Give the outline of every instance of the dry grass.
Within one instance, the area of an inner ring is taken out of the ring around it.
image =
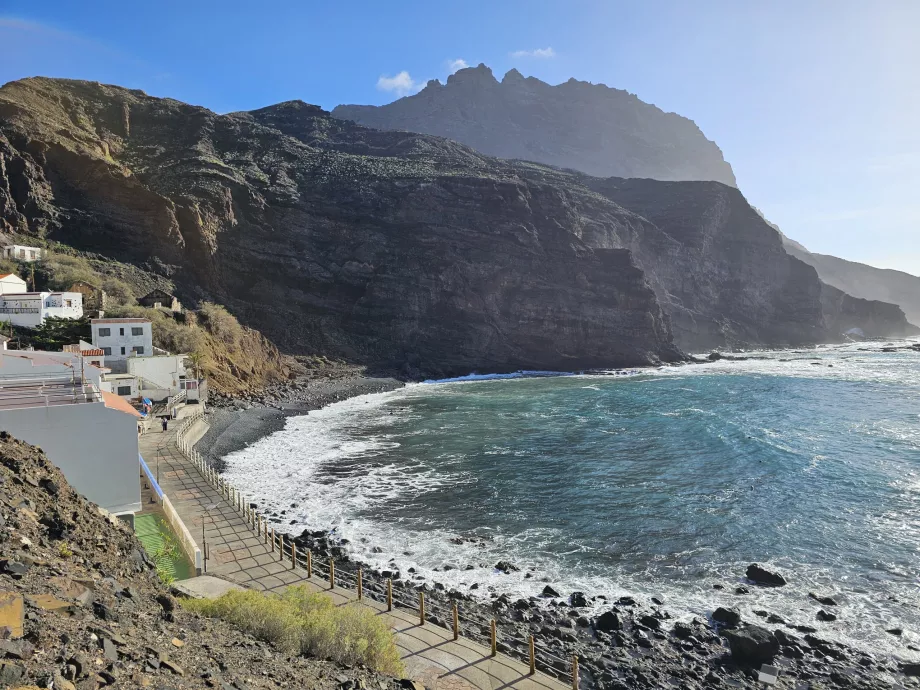
[[[319,593],[311,593],[304,585],[290,588],[280,596],[247,590],[229,592],[216,599],[189,600],[184,603],[185,607],[204,616],[222,619],[288,652],[327,659],[346,665],[361,664],[384,673],[399,677],[404,672],[392,633],[381,618],[368,608],[355,604],[336,607],[329,596]]]

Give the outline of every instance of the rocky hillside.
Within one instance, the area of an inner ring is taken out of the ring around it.
[[[9,83],[0,90],[0,225],[145,267],[171,278],[186,303],[205,300],[225,305],[244,325],[258,329],[288,353],[319,354],[426,375],[464,374],[472,370],[571,369],[649,364],[682,359],[678,346],[697,349],[734,344],[794,345],[841,338],[841,321],[876,335],[902,335],[908,328],[902,314],[867,303],[846,306],[828,300],[814,270],[788,258],[778,239],[735,190],[720,184],[647,182],[637,187],[529,163],[501,161],[439,137],[365,128],[298,101],[227,115],[117,87],[85,82],[38,78]]]
[[[526,78],[513,68],[499,82],[488,67],[480,63],[479,67],[462,69],[449,77],[444,85],[432,79],[422,91],[383,106],[339,105],[331,114],[372,128],[418,132],[446,137],[465,144],[485,154],[508,159],[521,159],[582,171],[591,175],[646,178],[665,180],[714,180],[735,186],[734,173],[715,143],[707,139],[692,120],[664,111],[626,91],[572,79],[555,87],[533,77]]]
[[[20,442],[0,431],[0,629],[10,628],[0,639],[0,688],[53,687],[57,690],[96,688],[223,688],[230,690],[285,687],[334,689],[364,687],[395,690],[400,682],[363,669],[346,669],[327,662],[277,653],[272,647],[216,619],[201,618],[184,610],[164,587],[134,534],[117,520],[105,517],[73,489],[39,449]]]
[[[810,252],[801,245],[784,238],[784,245],[787,252],[814,267],[824,282],[854,296],[872,300],[878,300],[898,305],[912,324],[920,325],[920,277],[894,270],[882,269],[832,256]]]

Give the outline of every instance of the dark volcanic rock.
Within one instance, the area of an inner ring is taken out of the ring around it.
[[[622,629],[622,623],[618,614],[612,611],[608,611],[600,615],[594,622],[594,629],[603,632],[610,632]]]
[[[757,626],[747,626],[736,630],[724,631],[723,636],[728,640],[733,659],[740,664],[757,666],[771,661],[779,651],[779,643],[772,632]]]
[[[741,616],[739,610],[732,608],[719,607],[713,612],[712,617],[713,621],[731,627],[737,626],[741,621]]]
[[[583,592],[576,591],[571,594],[569,598],[570,604],[573,607],[579,608],[583,607],[587,607],[589,603],[587,598]]]
[[[769,571],[755,563],[748,566],[746,573],[747,579],[759,585],[776,587],[786,585],[787,581],[781,574]]]
[[[599,179],[533,164],[492,159],[451,141],[418,134],[369,130],[299,101],[227,115],[122,88],[86,82],[38,78],[9,83],[0,90],[0,227],[34,234],[169,275],[182,295],[224,303],[244,324],[257,328],[289,353],[320,353],[402,372],[407,377],[528,368],[566,370],[683,361],[678,346],[779,345],[833,340],[845,326],[885,335],[903,332],[903,315],[878,311],[824,288],[813,269],[785,254],[779,237],[734,189],[718,183]]]

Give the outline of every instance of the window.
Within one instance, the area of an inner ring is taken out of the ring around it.
[[[23,259],[25,258],[25,251],[24,249],[20,249],[19,252],[19,257]]]
[[[70,299],[68,299],[64,302],[66,302],[66,307],[72,307],[72,300]]]
[[[127,395],[131,395],[131,386],[130,385],[126,386],[117,386],[117,394],[121,396]]]
[[[132,352],[137,353],[135,354],[143,355],[144,353],[144,347],[142,346],[135,346],[133,347],[132,348]]]
[[[111,354],[111,347],[104,347],[102,348],[104,356],[110,356]]]
[[[99,337],[109,337],[111,334],[111,329],[109,328],[99,328],[98,333]]]
[[[119,334],[120,336],[124,336],[125,335],[125,331],[124,328],[120,328],[119,330]]]
[[[131,330],[131,335],[134,336],[142,336],[143,334],[143,328],[141,327],[132,327]]]
[[[125,355],[125,347],[121,347],[120,350],[121,355]]]
[[[30,250],[30,257],[33,261],[34,260],[37,258],[37,254],[36,250]]]

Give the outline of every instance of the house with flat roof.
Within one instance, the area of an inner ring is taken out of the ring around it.
[[[0,297],[0,320],[9,321],[16,326],[31,328],[41,327],[46,318],[53,317],[69,319],[80,319],[83,315],[82,294],[73,292],[26,292],[10,293],[4,292]]]
[[[150,320],[137,318],[104,318],[91,320],[92,345],[102,349],[108,362],[126,359],[130,357],[148,357],[153,355],[152,325]]]
[[[0,427],[17,438],[42,448],[52,462],[59,467],[71,485],[90,500],[115,515],[132,515],[141,510],[141,501],[138,462],[138,420],[141,415],[119,396],[100,390],[98,385],[103,371],[94,366],[85,366],[79,353],[0,351]]]
[[[44,250],[38,247],[12,244],[4,246],[0,249],[3,257],[19,261],[31,262],[39,260],[43,257]]]

